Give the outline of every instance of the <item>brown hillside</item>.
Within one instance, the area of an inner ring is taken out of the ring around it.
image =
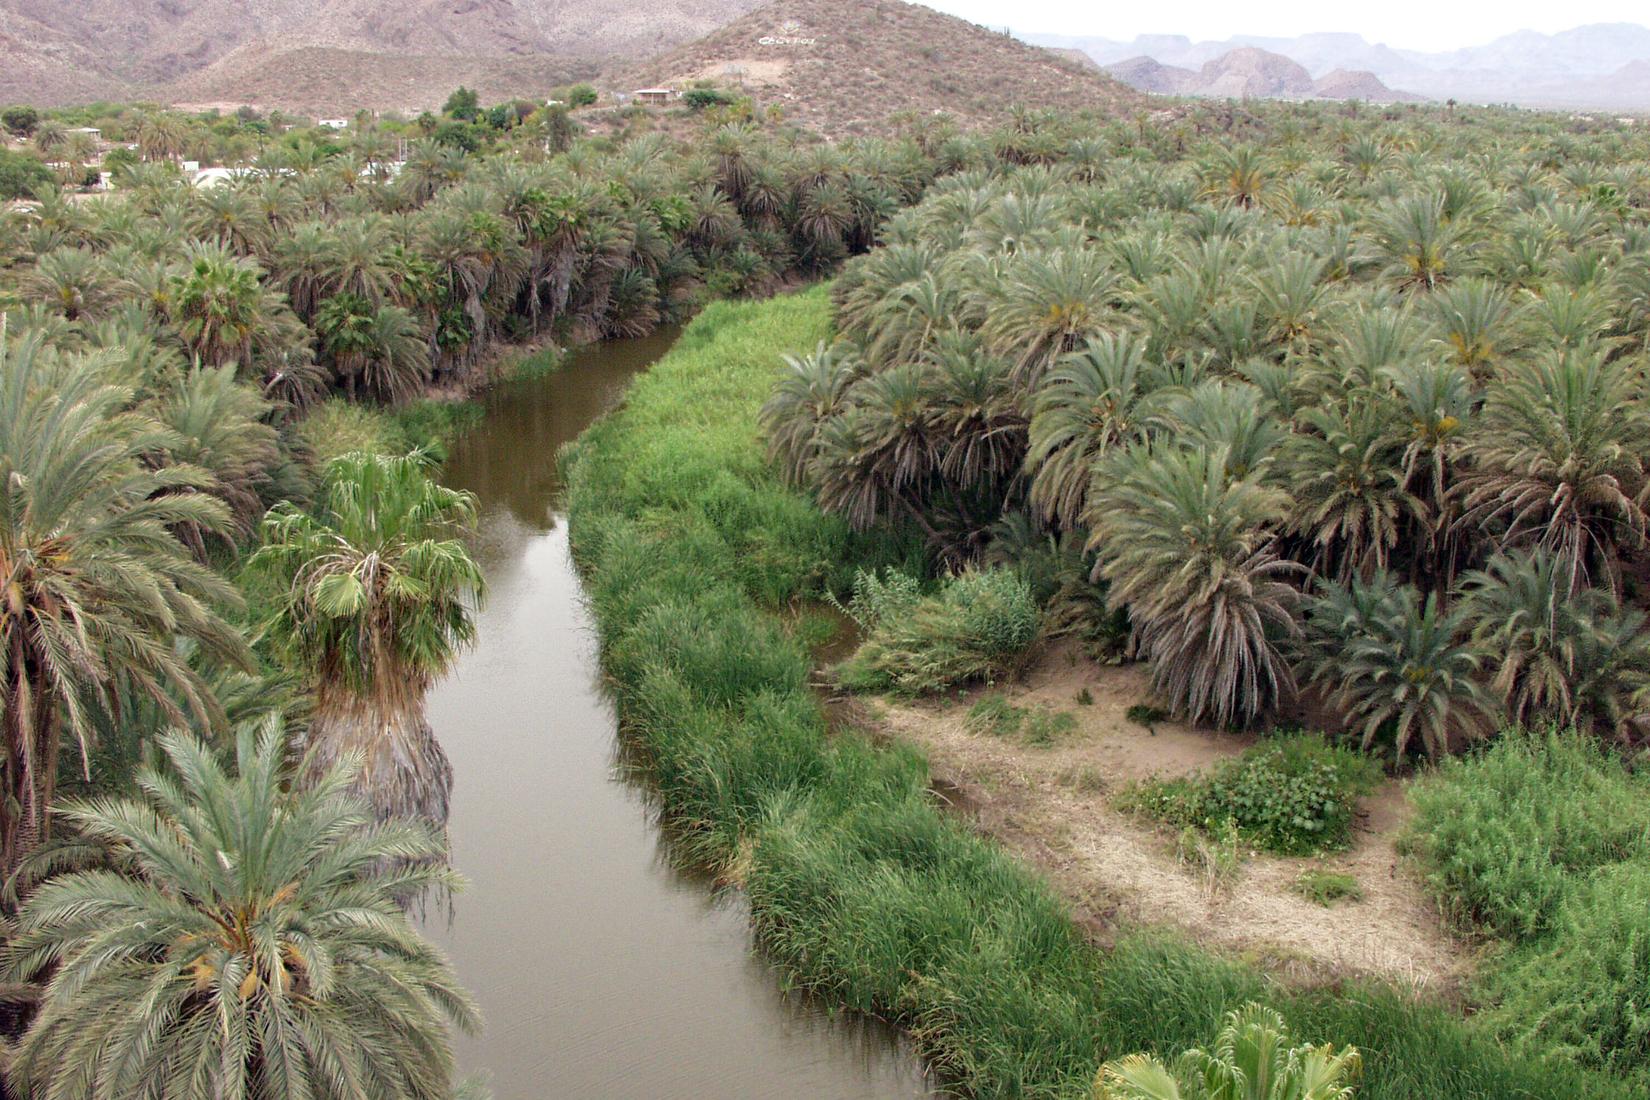
[[[1086,108],[1108,111],[1130,110],[1142,104],[1141,96],[1101,72],[1010,37],[902,0],[775,0],[702,39],[641,66],[616,70],[610,82],[620,89],[665,85],[678,88],[696,79],[743,86],[760,105],[778,104],[789,120],[831,136],[867,132],[897,113],[947,113],[966,126],[979,126],[1001,118],[1010,106]]]
[[[266,77],[277,73],[292,50],[320,49],[379,59],[362,70],[364,96],[378,95],[396,65],[418,90],[414,98],[426,103],[434,92],[435,74],[426,76],[424,57],[461,58],[479,83],[509,75],[515,59],[547,55],[580,59],[650,56],[703,34],[754,8],[756,0],[586,0],[575,3],[555,0],[0,0],[0,100],[48,104],[86,100],[126,91],[167,99],[187,99],[206,89],[216,98],[237,101],[269,100]],[[372,105],[352,97],[351,62],[324,76],[330,108]],[[297,97],[313,93],[294,82],[281,89]],[[301,75],[317,74],[320,65],[307,60]]]
[[[1199,94],[1220,97],[1285,97],[1309,95],[1313,94],[1313,82],[1308,70],[1287,57],[1252,47],[1233,49],[1202,66]]]
[[[454,88],[462,85],[475,89],[484,103],[515,97],[543,97],[556,87],[595,76],[599,65],[593,61],[554,55],[485,58],[460,56],[391,54],[320,48],[302,48],[272,53],[253,47],[240,50],[209,68],[168,86],[163,98],[181,105],[233,107],[242,104],[322,115],[349,114],[360,109],[413,113],[437,109]]]
[[[1318,79],[1314,85],[1314,95],[1320,98],[1340,100],[1361,100],[1378,103],[1422,102],[1422,97],[1390,88],[1372,72],[1361,70],[1353,71],[1337,69]]]

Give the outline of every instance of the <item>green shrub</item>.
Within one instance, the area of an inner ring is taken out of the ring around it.
[[[854,690],[892,690],[915,693],[934,692],[969,681],[993,682],[1009,673],[1037,637],[1041,615],[1027,583],[1015,573],[999,569],[968,571],[948,580],[937,595],[916,602],[907,612],[881,619],[842,669],[842,683]]]
[[[1550,927],[1566,895],[1578,879],[1614,862],[1650,857],[1650,782],[1633,774],[1592,740],[1554,731],[1538,733],[1506,732],[1481,754],[1443,761],[1435,772],[1413,783],[1408,794],[1417,810],[1407,841],[1423,860],[1429,885],[1447,909],[1489,932],[1517,939],[1540,935]]]
[[[384,411],[348,402],[335,396],[318,405],[299,424],[295,432],[311,455],[316,466],[322,467],[338,456],[357,450],[380,454],[405,454],[412,447],[394,417]]]
[[[1537,1055],[1557,1054],[1650,1086],[1650,917],[1650,866],[1636,862],[1616,864],[1578,882],[1556,911],[1551,934],[1520,947],[1485,984],[1498,1003],[1486,1016],[1503,1035]]]
[[[852,594],[846,606],[839,602],[834,594],[826,595],[829,602],[854,620],[862,630],[871,630],[887,619],[910,612],[921,599],[921,584],[917,578],[892,567],[887,567],[880,576],[876,570],[856,569],[853,581]]]
[[[737,101],[737,96],[727,91],[715,88],[690,88],[683,92],[681,97],[685,105],[693,110],[698,111],[714,107],[731,105]]]
[[[1232,820],[1248,843],[1280,854],[1301,855],[1347,847],[1357,800],[1375,786],[1380,770],[1365,756],[1312,735],[1293,735],[1251,748],[1237,758],[1214,767],[1207,773],[1137,784],[1119,796],[1122,807],[1176,826],[1211,830],[1215,823]]]
[[[1350,874],[1313,868],[1302,872],[1293,883],[1293,890],[1320,905],[1328,907],[1341,900],[1358,900],[1362,898],[1363,892],[1355,877]]]

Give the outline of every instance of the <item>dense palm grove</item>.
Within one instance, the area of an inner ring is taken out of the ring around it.
[[[849,265],[835,287],[841,343],[791,365],[765,413],[777,461],[855,525],[915,524],[945,562],[1003,561],[1078,560],[1093,584],[1063,589],[1090,637],[1130,647],[1150,664],[1160,701],[1193,720],[1246,725],[1297,711],[1387,750],[1445,752],[1505,722],[1546,720],[1624,736],[1649,704],[1650,640],[1637,599],[1643,577],[1650,442],[1643,406],[1650,313],[1650,177],[1642,165],[1647,142],[1624,129],[1588,135],[1544,119],[1471,115],[1415,126],[1278,107],[1265,121],[1179,152],[1172,134],[1109,142],[1086,138],[1016,169],[971,168],[939,180],[919,206],[892,219],[884,248]]]

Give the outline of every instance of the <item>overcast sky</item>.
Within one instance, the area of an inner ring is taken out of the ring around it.
[[[1398,48],[1445,49],[1482,44],[1507,33],[1526,28],[1550,33],[1589,23],[1610,22],[1650,23],[1650,4],[1643,0],[1574,0],[1557,3],[1528,0],[1400,0],[1352,5],[1326,4],[1318,0],[1266,0],[1256,4],[1236,4],[1226,0],[1180,0],[1174,3],[1121,3],[1114,0],[920,0],[931,7],[994,27],[1007,26],[1015,31],[1131,39],[1140,33],[1179,33],[1197,39],[1223,39],[1239,33],[1288,36],[1315,31],[1351,31]]]

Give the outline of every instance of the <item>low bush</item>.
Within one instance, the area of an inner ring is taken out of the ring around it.
[[[397,409],[374,408],[334,397],[319,405],[300,421],[295,432],[319,469],[338,456],[354,451],[399,455],[421,448],[438,461],[444,460],[449,443],[481,420],[484,411],[479,403],[470,401],[417,400]]]
[[[911,693],[934,692],[968,682],[994,682],[1008,674],[1018,664],[1038,635],[1041,613],[1025,580],[1009,570],[988,569],[967,571],[946,581],[937,595],[919,600],[901,613],[879,619],[858,650],[841,668],[842,683],[856,691],[892,690]]]
[[[1417,811],[1408,839],[1442,905],[1471,926],[1502,939],[1506,946],[1489,965],[1480,989],[1488,1003],[1482,1017],[1511,1043],[1533,1054],[1562,1056],[1604,1070],[1650,1092],[1650,862],[1650,781],[1593,740],[1570,732],[1513,730],[1476,755],[1448,761],[1410,789]]]
[[[1549,928],[1575,880],[1611,863],[1650,856],[1650,781],[1634,774],[1592,740],[1556,731],[1532,733],[1509,731],[1480,754],[1443,761],[1436,771],[1412,784],[1409,794],[1417,812],[1407,842],[1421,857],[1430,886],[1445,907],[1479,929],[1515,939],[1537,936]]]
[[[1355,877],[1350,874],[1319,869],[1308,869],[1300,874],[1293,884],[1293,889],[1302,896],[1322,906],[1329,907],[1341,900],[1358,900],[1362,898],[1363,892]]]
[[[1232,820],[1247,843],[1283,855],[1306,855],[1347,846],[1358,798],[1373,788],[1381,773],[1369,759],[1351,750],[1331,745],[1321,737],[1301,734],[1261,744],[1203,774],[1140,783],[1120,794],[1123,808],[1176,826],[1211,830],[1217,823]]]

